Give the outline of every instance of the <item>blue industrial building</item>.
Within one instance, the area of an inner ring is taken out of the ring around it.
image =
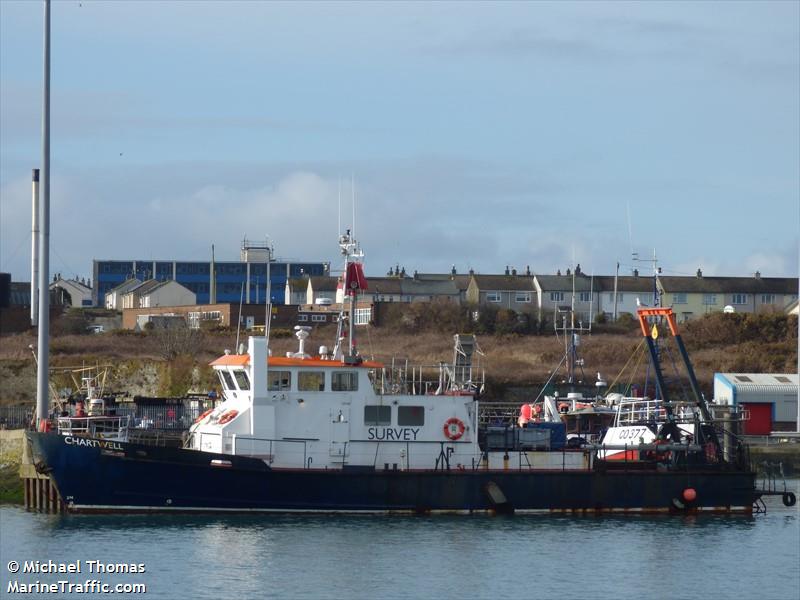
[[[267,255],[271,255],[271,248],[246,246],[246,240],[242,248],[242,260],[237,262],[225,261],[103,260],[93,260],[93,302],[95,306],[105,306],[105,293],[133,276],[143,282],[148,279],[175,280],[196,294],[198,304],[207,304],[215,302],[243,302],[247,304],[266,304]],[[297,262],[271,259],[270,261],[271,299],[272,304],[284,304],[285,286],[288,278],[329,275],[330,262]],[[216,275],[212,278],[212,265]]]

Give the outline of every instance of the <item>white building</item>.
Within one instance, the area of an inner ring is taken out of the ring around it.
[[[714,403],[738,407],[745,411],[744,433],[752,435],[767,435],[773,431],[792,431],[796,429],[797,419],[798,387],[800,379],[797,373],[788,374],[738,373],[714,373]]]
[[[92,306],[92,288],[84,283],[75,279],[64,279],[60,278],[50,284],[49,289],[61,295],[61,303],[75,308]]]
[[[140,308],[153,308],[163,306],[183,306],[196,304],[196,294],[187,288],[176,282],[171,280],[166,281],[148,280],[131,289],[122,296],[122,305],[123,309]]]
[[[132,278],[125,281],[119,285],[106,292],[105,301],[105,307],[110,310],[122,311],[123,306],[122,300],[124,295],[136,287],[138,287],[142,282],[136,278]]]

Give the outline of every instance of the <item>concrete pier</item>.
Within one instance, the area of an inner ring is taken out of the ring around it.
[[[21,460],[19,474],[23,489],[24,507],[28,510],[52,514],[60,514],[65,512],[65,506],[61,498],[56,485],[48,475],[38,473],[33,463],[33,456],[23,430],[2,431],[4,444],[18,444],[21,448]]]

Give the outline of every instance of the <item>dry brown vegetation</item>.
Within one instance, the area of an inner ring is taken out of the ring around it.
[[[714,372],[795,372],[797,367],[797,317],[782,315],[711,314],[683,326],[684,338],[702,388],[706,394],[710,394]],[[51,342],[51,366],[69,366],[87,364],[124,364],[128,373],[122,384],[147,366],[157,368],[157,393],[177,395],[194,381],[196,385],[212,384],[206,365],[226,349],[236,350],[236,331],[205,331],[193,342],[190,351],[175,351],[171,360],[165,360],[163,342],[154,332],[140,333],[118,331],[97,335],[55,335]],[[399,319],[389,326],[358,328],[357,344],[362,355],[388,363],[393,359],[408,359],[411,364],[437,365],[439,361],[451,362],[453,355],[453,325],[466,325],[457,316],[439,311],[436,318],[428,318],[415,306],[408,319]],[[564,340],[555,338],[550,328],[537,335],[499,334],[478,334],[478,341],[484,355],[481,359],[492,391],[500,395],[506,387],[542,384],[559,362],[564,352]],[[609,382],[633,382],[643,379],[647,360],[638,328],[629,326],[604,329],[610,333],[595,333],[583,337],[580,352],[586,363],[585,376],[591,383],[599,370]],[[0,395],[4,401],[32,401],[35,384],[32,355],[28,345],[37,343],[34,335],[27,333],[0,337]],[[315,329],[306,344],[311,353],[323,344],[332,347],[336,332],[332,325]],[[296,350],[297,343],[287,330],[276,330],[271,341],[272,352],[277,355]],[[680,360],[676,349],[670,353],[679,366]],[[664,370],[671,371],[670,360]]]

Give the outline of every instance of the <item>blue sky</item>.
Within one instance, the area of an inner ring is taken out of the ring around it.
[[[584,271],[611,275],[618,260],[624,272],[632,268],[631,251],[650,257],[655,249],[666,274],[734,275],[797,276],[800,224],[800,2],[426,3],[93,2],[68,0],[52,3],[52,271],[89,277],[92,258],[209,259],[212,242],[220,259],[236,260],[241,238],[271,239],[279,256],[296,260],[338,260],[336,243],[341,189],[341,227],[352,226],[351,177],[356,181],[355,231],[365,250],[367,274],[380,275],[397,262],[408,270],[498,273],[508,266],[549,274],[579,262]],[[29,279],[30,170],[41,161],[42,3],[0,0],[0,268],[20,281]]]

